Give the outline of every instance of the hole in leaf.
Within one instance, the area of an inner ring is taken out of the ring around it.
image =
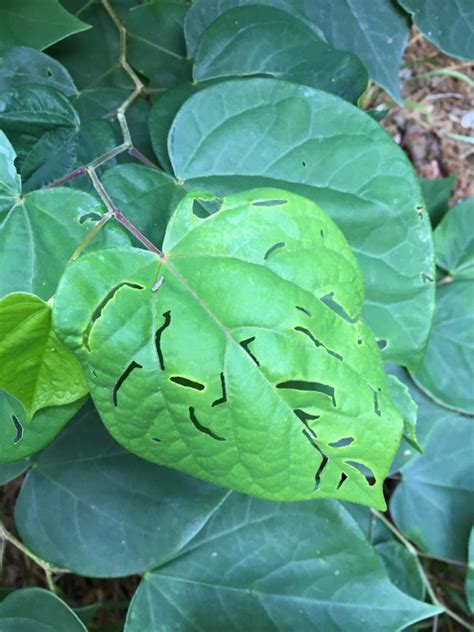
[[[79,224],[83,224],[86,221],[90,219],[96,221],[100,220],[103,216],[101,214],[97,212],[91,211],[80,216],[78,222],[79,220]]]
[[[263,207],[268,207],[279,206],[284,205],[288,203],[288,201],[283,199],[275,199],[273,200],[260,200],[252,202],[253,207],[254,206]]]
[[[163,314],[164,321],[160,328],[155,332],[155,346],[160,367],[161,370],[165,370],[164,360],[161,348],[161,337],[165,329],[170,325],[171,321],[171,313],[172,312],[168,311]]]
[[[156,437],[152,437],[152,440],[158,443],[162,442],[160,441],[162,440]]]
[[[324,230],[322,229],[320,229],[320,232],[321,238],[324,238]]]
[[[373,392],[374,404],[374,411],[376,415],[380,417],[381,416],[381,412],[379,404],[379,398],[377,390],[375,389],[370,385],[369,386]]]
[[[306,426],[308,421],[312,421],[316,420],[320,418],[320,415],[313,415],[301,409],[294,409],[294,413]]]
[[[335,352],[330,349],[320,341],[314,337],[311,331],[303,327],[297,326],[295,330],[304,334],[314,343],[317,348],[321,347],[325,349],[328,354],[340,361],[344,360],[343,356]]]
[[[329,443],[330,446],[334,448],[340,448],[345,447],[353,443],[354,439],[353,437],[344,437],[346,438],[342,438],[335,442],[331,443]]]
[[[366,466],[358,462],[352,461],[346,461],[347,464],[356,469],[365,477],[369,485],[372,486],[375,484],[376,480],[374,476],[372,471]]]
[[[357,340],[357,344],[360,345],[364,344],[363,343],[363,339],[359,337]]]
[[[307,309],[301,306],[296,306],[296,309],[304,313],[308,316],[311,317],[312,315],[312,313]]]
[[[53,75],[53,73],[50,68],[47,68],[47,74],[48,78],[51,78]]]
[[[225,441],[225,438],[218,435],[208,428],[202,425],[198,420],[196,416],[194,407],[189,407],[189,413],[190,419],[193,424],[196,428],[196,429],[205,434],[218,441]]]
[[[143,290],[145,288],[141,285],[129,282],[122,282],[110,290],[108,293],[94,311],[92,315],[89,323],[83,334],[83,345],[90,351],[89,339],[92,329],[96,322],[101,316],[103,311],[108,303],[112,300],[116,293],[124,286],[139,290]]]
[[[303,168],[304,167],[306,167],[306,163],[304,160],[302,163]]]
[[[334,292],[331,292],[319,299],[335,313],[342,318],[348,322],[353,323],[357,322],[358,318],[352,319],[347,313],[341,305],[336,302],[333,298],[334,296]]]
[[[433,278],[429,275],[425,273],[423,273],[422,272],[421,277],[423,283],[433,282]]]
[[[420,220],[423,219],[423,206],[419,204],[415,208],[419,217]]]
[[[377,345],[380,350],[385,350],[383,349],[387,348],[388,344],[387,340],[383,339],[377,339],[376,341]]]
[[[227,402],[227,399],[226,386],[224,373],[220,373],[221,386],[222,390],[222,397],[216,400],[212,403],[212,407],[222,404]]]
[[[249,345],[255,340],[255,336],[252,337],[244,340],[239,343],[242,347],[249,355],[256,364],[257,366],[261,366],[258,360],[254,354],[250,351]]]
[[[347,479],[348,477],[346,473],[342,472],[341,475],[340,479],[337,486],[337,490],[339,490]]]
[[[181,386],[201,391],[205,389],[205,385],[201,383],[194,381],[184,377],[176,376],[168,378],[173,382]]]
[[[267,260],[270,256],[272,254],[277,250],[285,246],[285,242],[279,242],[277,243],[276,243],[268,249],[264,256],[264,260]]]
[[[21,441],[23,437],[24,431],[23,427],[18,418],[16,415],[12,414],[11,418],[14,425],[16,431],[16,435],[14,441],[15,446],[17,444]]]
[[[193,206],[192,210],[194,215],[200,218],[205,218],[219,211],[222,205],[222,199],[216,198],[212,200],[196,199],[193,200]]]
[[[119,390],[125,381],[135,369],[139,368],[143,368],[143,366],[133,360],[119,378],[114,387],[113,392],[113,403],[115,407],[118,405],[117,396]]]
[[[336,407],[335,389],[332,386],[317,382],[301,380],[290,380],[277,384],[277,388],[286,389],[291,389],[305,391],[312,391],[321,393],[328,396],[332,401],[333,406]]]

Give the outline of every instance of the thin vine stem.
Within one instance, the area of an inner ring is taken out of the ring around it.
[[[153,252],[159,256],[159,257],[164,258],[164,253],[159,249],[133,224],[124,216],[122,212],[116,209],[113,215],[114,219],[123,226],[143,244],[149,251]]]
[[[411,542],[407,539],[402,534],[389,519],[377,510],[371,509],[372,514],[384,524],[406,548],[413,557],[414,557],[424,585],[432,603],[437,606],[443,609],[444,613],[460,624],[462,626],[467,629],[472,631],[473,627],[466,621],[441,602],[435,592],[419,559],[419,552]]]
[[[35,554],[11,533],[7,530],[4,524],[0,520],[0,539],[3,539],[9,543],[39,566],[41,567],[45,574],[48,587],[51,591],[55,593],[57,592],[57,588],[54,583],[53,574],[61,573],[61,574],[70,572],[68,570],[57,567],[44,560]]]

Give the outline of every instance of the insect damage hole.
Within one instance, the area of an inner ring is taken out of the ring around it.
[[[178,376],[173,376],[168,379],[173,382],[181,386],[201,391],[205,389],[205,385],[201,383],[184,377]]]
[[[168,311],[163,314],[164,322],[160,327],[155,333],[155,346],[157,354],[159,364],[161,371],[165,370],[165,367],[163,355],[161,347],[161,337],[163,333],[170,324],[171,322],[171,313],[172,312]]]
[[[312,313],[307,309],[301,306],[295,306],[297,310],[298,310],[304,313],[309,317],[313,316],[312,315]]]
[[[144,367],[142,365],[134,361],[132,361],[125,370],[119,378],[116,383],[113,390],[113,398],[112,396],[114,406],[117,407],[118,403],[117,396],[118,396],[118,392],[125,381],[135,369],[140,369]]]
[[[16,415],[12,414],[11,417],[14,426],[16,431],[16,435],[14,441],[15,446],[17,444],[21,441],[23,437],[24,431],[23,427],[18,418]]]
[[[214,407],[227,402],[227,398],[226,385],[224,373],[220,373],[220,377],[222,393],[222,396],[214,401],[210,407]]]
[[[204,434],[205,434],[218,441],[225,441],[225,438],[220,436],[215,433],[209,428],[201,424],[198,420],[196,416],[194,407],[189,407],[189,416],[191,421],[197,430]]]
[[[344,360],[343,356],[336,352],[330,349],[322,342],[315,338],[311,331],[306,328],[299,326],[293,328],[297,331],[302,333],[310,339],[317,348],[321,347],[330,355],[336,359],[340,361]]]
[[[347,479],[348,479],[348,475],[344,472],[342,472],[336,489],[339,490]]]
[[[329,443],[330,447],[335,448],[340,448],[345,447],[352,444],[355,438],[351,437],[344,437],[335,442]]]
[[[254,336],[239,342],[240,346],[245,350],[255,363],[258,367],[260,364],[258,360],[254,354],[252,352],[249,347],[249,345],[257,338]]]
[[[358,317],[352,319],[349,315],[341,305],[334,300],[334,292],[330,292],[319,299],[337,315],[352,324],[356,323],[358,321]]]
[[[336,407],[336,403],[335,390],[332,386],[318,382],[302,380],[289,380],[278,384],[277,383],[277,388],[284,389],[291,389],[305,391],[311,391],[318,392],[327,396],[331,399],[333,406]]]
[[[288,200],[280,199],[274,199],[272,200],[260,200],[254,201],[252,202],[252,206],[263,207],[269,207],[285,205],[288,203]]]
[[[264,256],[264,260],[266,260],[277,250],[282,248],[286,246],[285,242],[277,242],[269,248],[266,252]]]
[[[373,406],[374,404],[374,411],[376,415],[380,417],[381,415],[381,411],[379,403],[379,395],[378,391],[380,391],[380,389],[376,389],[369,384],[369,386],[373,393],[373,397],[374,401]]]
[[[369,486],[374,486],[376,482],[375,477],[373,473],[368,467],[361,463],[354,461],[346,461],[345,464],[349,465],[360,472],[366,479]]]

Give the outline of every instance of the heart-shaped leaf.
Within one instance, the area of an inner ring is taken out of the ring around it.
[[[360,318],[363,296],[361,277],[350,248],[335,224],[312,201],[278,190],[259,190],[224,198],[219,212],[202,221],[192,211],[197,196],[190,196],[181,203],[170,222],[164,242],[165,256],[129,249],[113,249],[84,256],[67,270],[59,286],[54,308],[55,329],[62,340],[77,353],[86,371],[93,398],[104,421],[117,440],[140,456],[244,492],[268,498],[290,500],[333,496],[383,508],[382,482],[400,439],[402,420],[390,400],[377,346],[369,329]]]
[[[39,409],[73,403],[86,395],[88,391],[80,365],[74,355],[59,340],[51,328],[51,307],[41,299],[31,294],[13,293],[0,300],[0,387],[12,395],[22,403],[30,421]]]
[[[474,233],[472,229],[474,222],[474,197],[461,202],[446,214],[434,233],[436,260],[437,265],[456,279],[469,279],[474,280]]]

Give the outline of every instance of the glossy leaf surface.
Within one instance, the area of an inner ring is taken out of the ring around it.
[[[0,49],[21,45],[39,49],[43,49],[63,39],[72,34],[89,29],[88,25],[66,11],[58,0],[41,0],[41,11],[39,7],[37,0],[2,0],[0,7]]]
[[[218,17],[203,34],[194,53],[193,77],[197,81],[207,80],[234,76],[267,75],[310,86],[336,94],[355,103],[367,86],[368,78],[367,72],[358,58],[351,54],[335,50],[319,39],[312,29],[303,22],[285,11],[267,6],[251,5],[232,8]]]
[[[61,281],[55,303],[55,331],[82,361],[98,411],[113,435],[133,453],[213,482],[262,497],[287,500],[333,496],[384,507],[381,484],[399,442],[402,420],[390,401],[377,347],[369,329],[360,318],[363,296],[359,270],[347,244],[337,227],[314,203],[279,190],[257,190],[223,199],[220,212],[201,220],[193,212],[195,198],[191,195],[180,204],[168,227],[164,243],[165,257],[137,250],[109,250],[81,258],[69,268]]]
[[[419,387],[440,404],[465,413],[474,414],[474,392],[473,388],[474,368],[474,283],[470,280],[462,280],[440,285],[437,289],[437,295],[435,315],[424,361],[420,368],[410,373]]]
[[[434,235],[436,259],[436,264],[456,279],[469,279],[474,280],[474,198],[470,198],[458,204],[447,213],[437,228]]]
[[[59,340],[52,330],[52,314],[51,307],[41,299],[31,294],[13,293],[0,300],[0,387],[16,398],[24,406],[29,421],[38,410],[54,406],[70,404],[84,397],[88,391],[80,365],[74,355]]]
[[[5,632],[87,632],[86,628],[70,608],[58,597],[49,591],[37,588],[27,588],[10,593],[0,604],[0,629]]]
[[[410,365],[420,360],[428,337],[434,295],[433,250],[430,226],[413,169],[401,151],[374,120],[337,97],[310,88],[268,78],[224,82],[206,89],[188,99],[177,114],[169,135],[168,147],[175,174],[188,188],[199,185],[215,191],[220,195],[257,186],[276,186],[305,195],[324,208],[343,231],[358,259],[366,288],[365,317],[379,339],[386,359]]]
[[[330,631],[349,630],[361,631],[376,630],[391,632],[435,613],[435,608],[408,597],[389,582],[374,552],[351,516],[341,505],[330,501],[285,504],[264,502],[232,493],[220,505],[206,524],[186,547],[163,565],[145,576],[131,604],[125,628],[126,632],[175,627],[188,629],[190,620],[196,629],[212,632],[227,629],[243,631],[254,629],[262,631],[312,629],[317,621],[317,629]]]

